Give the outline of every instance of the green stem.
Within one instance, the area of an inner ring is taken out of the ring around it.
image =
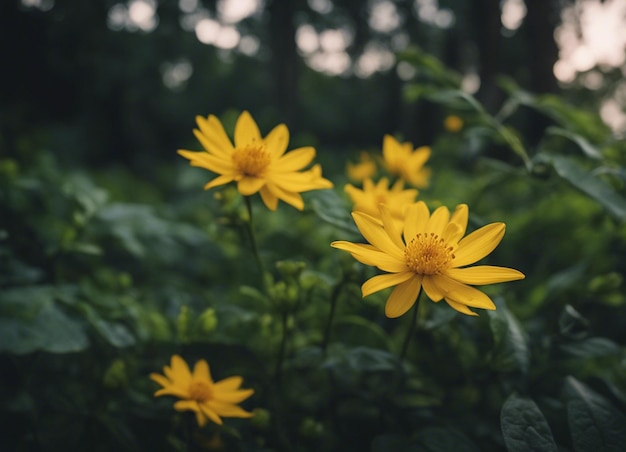
[[[284,310],[282,313],[282,320],[281,324],[282,328],[282,335],[278,353],[275,371],[275,377],[278,388],[280,386],[282,374],[282,369],[286,348],[287,339],[288,335],[287,333],[288,325],[288,311]]]
[[[248,221],[245,222],[253,254],[259,270],[263,286],[265,288],[265,271],[263,263],[261,259],[254,231],[253,224],[253,214],[251,200],[250,196],[244,196],[244,198],[248,214]]]
[[[409,347],[410,342],[413,336],[417,323],[417,316],[419,308],[419,304],[421,297],[421,292],[417,298],[415,303],[414,303],[411,321],[410,326],[404,341],[401,351],[400,356],[400,361],[404,360]]]
[[[342,279],[335,287],[332,292],[330,301],[331,303],[330,311],[325,330],[321,347],[323,352],[326,352],[327,347],[329,342],[332,324],[335,316],[336,308],[340,293],[346,279]]]

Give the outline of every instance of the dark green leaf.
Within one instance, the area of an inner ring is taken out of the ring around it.
[[[544,451],[557,451],[557,447],[550,428],[542,413],[533,400],[512,395],[504,402],[500,416],[502,433],[509,452]]]
[[[561,136],[566,138],[572,141],[579,146],[582,151],[589,157],[595,159],[602,159],[602,154],[586,139],[582,136],[565,129],[557,127],[549,127],[546,129],[546,133]]]
[[[593,451],[611,451],[618,452],[623,451],[626,443],[626,417],[608,400],[573,377],[569,376],[565,382],[564,394],[566,401],[568,422],[575,450],[580,452]]]
[[[572,357],[582,359],[597,358],[615,356],[619,356],[622,352],[621,348],[614,342],[606,338],[596,337],[592,337],[587,339],[572,342],[560,345],[560,349]]]
[[[416,435],[417,442],[421,447],[417,450],[432,452],[448,451],[461,452],[477,452],[481,449],[462,433],[452,428],[427,428],[419,431]]]
[[[490,325],[494,341],[494,347],[492,361],[494,367],[499,370],[504,371],[509,371],[518,370],[524,373],[528,372],[529,362],[529,351],[526,337],[523,328],[515,317],[508,309],[505,303],[499,300],[495,300],[498,308],[494,311],[488,311],[490,319]]]
[[[353,233],[358,235],[358,231],[350,214],[350,210],[345,200],[338,195],[335,190],[319,190],[307,194],[308,202],[314,212],[323,220],[339,228]]]
[[[570,158],[558,156],[552,156],[550,159],[554,168],[558,175],[601,204],[612,214],[617,218],[621,220],[626,220],[626,200],[619,194],[604,180],[582,167]]]

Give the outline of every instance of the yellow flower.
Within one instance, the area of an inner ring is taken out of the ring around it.
[[[363,190],[359,189],[350,184],[345,185],[345,190],[348,194],[354,205],[353,210],[363,212],[373,217],[380,217],[379,204],[386,204],[394,219],[398,221],[402,221],[406,207],[410,204],[414,202],[418,194],[418,190],[414,189],[404,189],[404,181],[400,180],[396,181],[390,189],[388,178],[382,178],[376,184],[370,179],[363,180]]]
[[[211,376],[209,367],[206,360],[197,361],[192,374],[187,364],[179,355],[173,355],[171,359],[171,366],[164,366],[164,375],[151,373],[150,378],[164,388],[157,390],[155,396],[171,395],[182,399],[173,404],[176,411],[193,411],[200,426],[204,426],[209,419],[219,425],[223,424],[221,417],[229,417],[248,418],[254,414],[246,411],[236,405],[251,396],[255,392],[251,389],[239,389],[242,383],[242,376],[233,376],[215,383]]]
[[[468,207],[464,204],[458,205],[452,216],[446,207],[439,207],[431,215],[425,203],[421,201],[409,206],[406,212],[403,228],[397,228],[390,211],[385,205],[381,206],[382,222],[362,212],[353,212],[354,221],[369,244],[359,244],[343,241],[332,242],[331,246],[349,252],[357,260],[367,265],[374,266],[388,273],[372,277],[362,285],[362,297],[396,285],[386,303],[385,310],[387,317],[393,318],[401,316],[413,306],[421,290],[435,303],[444,299],[455,310],[468,315],[477,315],[469,307],[494,310],[495,306],[489,296],[470,285],[482,285],[523,279],[525,275],[514,269],[492,266],[466,266],[475,263],[492,252],[504,236],[505,228],[504,223],[493,223],[485,226],[464,237],[468,220]]]
[[[383,156],[386,168],[390,174],[397,176],[414,186],[420,188],[427,186],[430,174],[430,170],[423,167],[425,163],[429,158],[432,150],[427,146],[423,146],[413,150],[413,145],[409,142],[401,143],[390,135],[385,135],[383,141]]]
[[[350,162],[347,163],[347,174],[349,178],[354,181],[360,182],[364,180],[372,177],[376,172],[376,165],[367,152],[360,152],[360,159],[358,163],[354,164]]]
[[[464,124],[463,120],[459,117],[455,115],[448,115],[444,120],[444,128],[448,131],[453,133],[457,133],[462,129]]]
[[[264,139],[261,135],[258,126],[250,114],[244,110],[237,120],[234,132],[234,146],[218,118],[210,114],[207,118],[199,116],[196,119],[199,129],[194,129],[194,134],[207,152],[197,152],[185,150],[178,150],[179,154],[190,160],[190,165],[201,167],[220,175],[206,184],[204,188],[208,189],[235,181],[239,192],[246,197],[258,192],[266,206],[271,210],[276,210],[279,199],[300,210],[305,207],[300,192],[318,189],[332,188],[333,184],[321,176],[321,168],[318,164],[308,170],[300,171],[311,163],[316,154],[314,147],[303,147],[285,153],[289,139],[289,131],[284,124],[277,125]]]

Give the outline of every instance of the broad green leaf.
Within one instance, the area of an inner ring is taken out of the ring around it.
[[[353,233],[358,235],[358,231],[350,214],[350,210],[345,200],[338,195],[336,191],[332,190],[319,190],[307,194],[307,203],[317,215],[321,219],[339,228]]]
[[[566,157],[556,156],[551,156],[550,159],[554,168],[558,175],[589,196],[601,204],[612,214],[621,221],[626,220],[626,199],[618,193],[605,181],[579,165],[572,159]]]
[[[608,400],[570,375],[565,381],[564,394],[566,401],[568,423],[575,451],[579,452],[596,451],[621,452],[626,444],[626,416]]]
[[[609,339],[600,337],[593,337],[585,339],[571,342],[560,345],[559,349],[563,351],[573,358],[582,359],[589,359],[607,357],[613,356],[617,357],[621,355],[622,351],[619,345]]]
[[[550,428],[545,418],[540,410],[533,400],[512,395],[507,398],[502,408],[500,418],[502,432],[508,452],[524,452],[528,451],[541,452],[548,452],[557,451],[557,447]]]
[[[577,144],[584,154],[591,158],[599,160],[603,158],[602,154],[585,138],[577,134],[565,129],[553,126],[546,129],[546,133],[549,134],[561,136],[566,138]]]
[[[490,326],[494,341],[494,348],[492,352],[492,364],[497,370],[506,371],[518,370],[526,374],[529,366],[529,350],[526,337],[523,329],[520,323],[508,309],[503,300],[496,299],[497,310],[493,311],[488,311],[490,322]]]

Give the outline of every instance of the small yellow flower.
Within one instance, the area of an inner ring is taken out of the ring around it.
[[[372,177],[376,172],[376,164],[372,159],[369,153],[365,152],[361,152],[359,162],[355,164],[348,162],[347,165],[347,174],[349,179],[354,181],[359,182]]]
[[[321,176],[321,168],[318,164],[307,170],[301,171],[314,160],[316,153],[314,147],[302,147],[286,153],[289,139],[289,131],[284,124],[277,125],[267,136],[263,138],[255,121],[248,112],[244,110],[237,120],[234,132],[234,146],[218,118],[210,114],[207,118],[199,116],[196,119],[199,129],[194,129],[194,134],[207,152],[197,152],[185,150],[178,150],[179,154],[190,160],[190,165],[204,168],[220,175],[206,184],[204,188],[208,189],[235,181],[239,192],[246,197],[259,192],[264,203],[271,210],[276,210],[279,199],[300,210],[305,207],[300,193],[311,190],[332,188],[333,184]]]
[[[464,237],[468,220],[468,207],[464,204],[458,205],[452,216],[446,207],[439,207],[431,215],[425,203],[421,201],[408,206],[402,228],[397,228],[390,211],[385,205],[381,206],[381,221],[362,212],[352,212],[355,223],[369,244],[359,244],[343,241],[332,242],[331,246],[349,252],[359,262],[375,267],[388,273],[372,277],[362,285],[362,297],[396,285],[386,303],[385,310],[387,317],[393,318],[401,316],[413,306],[421,290],[435,303],[443,299],[454,309],[466,315],[478,315],[468,307],[495,310],[495,305],[486,294],[470,285],[481,285],[518,280],[526,277],[520,272],[510,268],[491,266],[481,266],[465,267],[482,259],[494,250],[504,236],[505,228],[504,223],[493,223],[485,226]]]
[[[171,366],[164,366],[164,375],[151,373],[150,378],[164,388],[157,390],[155,396],[171,395],[182,399],[173,404],[176,411],[194,411],[198,424],[202,427],[210,420],[219,425],[223,424],[221,417],[251,418],[253,414],[242,409],[236,405],[251,396],[255,392],[251,389],[239,389],[243,381],[241,376],[233,376],[215,383],[211,376],[209,367],[206,360],[197,361],[192,374],[186,362],[179,355],[173,355],[171,359]]]
[[[418,190],[414,189],[404,189],[404,180],[397,180],[390,189],[388,178],[381,178],[376,184],[370,179],[363,180],[363,190],[357,188],[350,184],[345,185],[345,190],[353,203],[353,210],[363,212],[373,217],[380,217],[380,204],[385,204],[388,208],[395,220],[400,221],[404,218],[404,212],[408,205],[414,202],[418,194]]]
[[[454,133],[458,133],[463,127],[464,123],[462,119],[458,116],[454,115],[448,115],[444,120],[444,128],[448,131]]]
[[[401,143],[390,135],[385,135],[383,141],[383,156],[386,168],[389,173],[395,176],[399,177],[415,187],[422,188],[427,186],[431,171],[423,166],[429,158],[431,153],[431,148],[425,145],[413,150],[413,145],[409,142]]]

